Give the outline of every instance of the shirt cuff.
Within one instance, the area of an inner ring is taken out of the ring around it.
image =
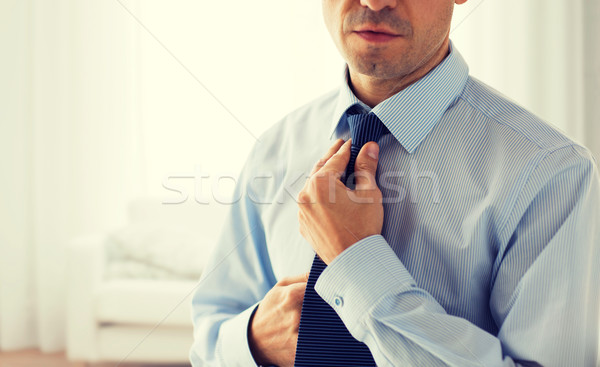
[[[258,305],[258,303],[223,323],[220,328],[217,349],[217,355],[220,360],[220,365],[229,367],[240,366],[245,367],[257,365],[251,353],[248,340],[248,329],[250,319]]]
[[[340,254],[327,266],[318,279],[315,286],[315,290],[338,314],[354,338],[360,341],[364,341],[366,329],[360,326],[361,322],[367,315],[369,310],[381,299],[391,293],[396,294],[411,290],[417,286],[415,281],[386,241],[381,235],[373,235],[359,241]]]

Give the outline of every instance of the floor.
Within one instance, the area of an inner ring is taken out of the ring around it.
[[[0,367],[114,367],[117,365],[113,363],[97,363],[89,364],[81,362],[72,362],[68,361],[63,353],[42,354],[42,353],[36,350],[22,350],[24,351],[6,352],[0,352]],[[159,365],[153,364],[149,365],[128,363],[119,364],[119,367],[156,367]],[[163,367],[187,367],[184,365],[177,365],[175,366],[160,366]]]

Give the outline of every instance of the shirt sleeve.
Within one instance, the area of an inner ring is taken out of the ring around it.
[[[418,285],[381,235],[368,237],[356,243],[333,260],[320,276],[315,287],[318,294],[335,309],[353,336],[368,346],[378,366],[418,365],[477,366],[597,366],[600,304],[600,193],[598,170],[589,155],[574,146],[550,154],[540,163],[524,185],[503,230],[507,239],[498,256],[490,289],[490,307],[499,331],[497,335],[492,335],[467,320],[447,313],[431,295]]]
[[[234,196],[237,201],[232,204],[219,239],[193,294],[192,303],[192,318],[194,329],[194,341],[190,351],[190,360],[193,366],[256,366],[249,347],[247,336],[248,323],[257,304],[276,282],[271,267],[267,251],[264,231],[256,204],[252,199],[253,195],[249,191],[248,178],[250,170],[250,158],[239,177]]]

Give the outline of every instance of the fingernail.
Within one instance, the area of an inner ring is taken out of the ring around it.
[[[369,144],[367,147],[367,155],[373,159],[376,160],[378,159],[379,149],[378,145],[376,144]]]

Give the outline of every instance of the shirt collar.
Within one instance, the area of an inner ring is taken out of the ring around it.
[[[344,81],[339,92],[330,132],[330,139],[339,138],[347,128],[345,120],[341,118],[347,109],[355,104],[359,104],[367,111],[372,111],[384,124],[392,134],[407,151],[412,154],[442,117],[445,112],[461,94],[468,77],[468,66],[462,57],[450,42],[450,53],[442,62],[423,77],[406,88],[371,109],[357,98],[349,87],[347,68],[346,68]]]

